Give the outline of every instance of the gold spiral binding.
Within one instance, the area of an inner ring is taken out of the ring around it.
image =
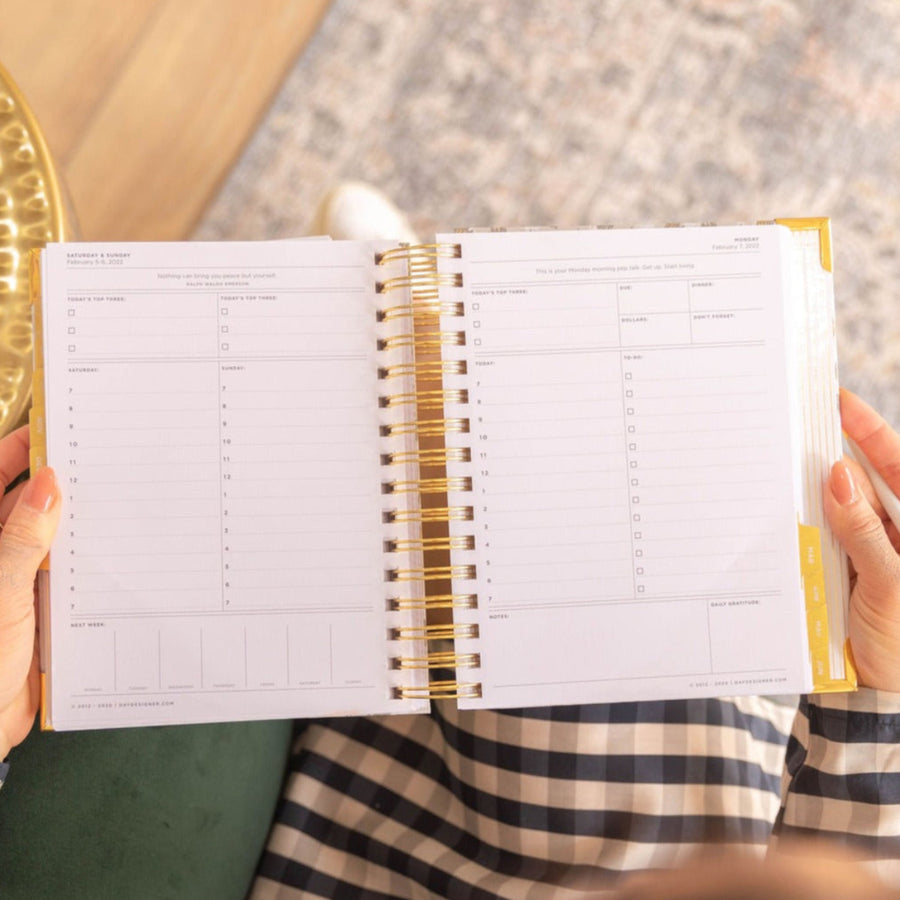
[[[436,380],[441,378],[445,375],[467,375],[467,362],[460,360],[444,360],[409,363],[402,363],[379,368],[378,378],[384,380],[399,377],[408,377],[421,378],[427,380]]]
[[[477,594],[430,594],[425,598],[391,598],[388,602],[388,611],[443,609],[472,609],[477,608]]]
[[[434,651],[423,657],[412,657],[408,656],[396,657],[391,660],[392,668],[401,669],[471,668],[479,668],[481,663],[479,653],[465,653],[457,654],[452,651]]]
[[[472,484],[470,476],[449,477],[404,481],[394,481],[383,483],[383,493],[398,493],[445,494],[450,491],[459,492],[471,491]]]
[[[435,436],[440,437],[450,433],[468,433],[470,426],[469,418],[448,418],[446,419],[434,419],[418,420],[390,424],[382,426],[382,436],[389,437],[410,434],[421,436]]]
[[[386,322],[401,318],[407,318],[411,317],[415,320],[438,316],[462,316],[464,311],[463,304],[458,302],[428,300],[428,302],[410,303],[387,307],[379,311],[377,315],[377,321]]]
[[[393,408],[397,406],[416,406],[420,409],[442,409],[445,403],[468,404],[468,391],[464,389],[443,389],[387,395],[379,398],[379,404],[381,408]]]
[[[395,540],[388,542],[387,552],[406,552],[418,550],[470,550],[474,549],[474,536],[443,536],[442,537],[424,538],[409,540]]]
[[[376,255],[376,264],[381,265],[400,260],[411,261],[436,260],[440,258],[461,258],[461,244],[433,243],[431,244],[406,245],[396,248],[392,248]]]
[[[460,624],[451,623],[449,624],[426,625],[421,627],[397,627],[389,630],[389,639],[399,641],[407,640],[414,641],[444,641],[458,639],[478,639],[478,626],[470,623]]]
[[[409,569],[393,569],[387,571],[388,581],[403,582],[413,581],[417,582],[452,579],[473,580],[475,576],[475,567],[470,565],[450,565],[446,566],[433,566]]]
[[[383,454],[381,461],[383,466],[417,464],[420,468],[435,468],[445,469],[447,462],[471,462],[471,448],[442,447],[433,449],[406,451],[400,451]]]
[[[459,346],[465,344],[465,333],[458,331],[438,331],[425,333],[411,332],[387,337],[379,340],[378,349],[384,351],[390,351],[405,348],[413,348],[420,351],[437,350],[445,346]]]
[[[384,514],[386,523],[447,523],[453,521],[471,521],[473,517],[473,508],[469,506],[453,506],[451,507],[425,508],[409,510],[403,509],[389,511]]]
[[[479,669],[481,656],[476,652],[456,652],[445,645],[478,638],[477,624],[431,621],[431,614],[441,610],[477,608],[477,594],[442,590],[443,583],[476,578],[475,566],[453,564],[448,554],[474,550],[474,536],[434,533],[452,522],[472,521],[473,506],[447,504],[440,507],[423,498],[438,498],[472,491],[471,477],[446,475],[449,462],[471,463],[471,449],[431,445],[451,434],[469,433],[469,418],[441,415],[447,405],[463,406],[468,403],[468,391],[444,386],[444,377],[468,374],[465,360],[439,360],[445,348],[465,345],[465,332],[443,328],[443,319],[463,316],[464,304],[452,296],[441,296],[442,291],[462,287],[462,274],[438,271],[439,260],[461,257],[459,244],[431,244],[398,247],[376,255],[377,265],[405,262],[406,274],[388,276],[375,286],[379,294],[401,293],[403,301],[384,306],[377,315],[378,323],[406,322],[378,340],[377,349],[390,357],[378,371],[381,380],[412,379],[416,388],[388,393],[379,398],[380,407],[396,412],[395,421],[380,426],[382,437],[404,443],[380,456],[383,465],[412,467],[415,476],[385,481],[382,488],[385,494],[414,495],[424,499],[412,507],[385,511],[384,521],[422,527],[425,533],[385,541],[385,552],[412,555],[403,565],[386,570],[388,582],[422,586],[422,596],[388,599],[389,612],[424,611],[424,623],[390,628],[389,639],[431,646],[437,641],[444,647],[399,655],[390,662],[397,670]],[[394,687],[394,696],[408,699],[472,698],[481,696],[481,684],[431,678],[427,685]],[[395,353],[412,357],[395,362],[390,358]],[[416,438],[416,447],[406,446],[410,438]]]
[[[393,277],[377,283],[376,288],[376,293],[387,293],[394,290],[399,290],[408,288],[417,293],[416,299],[421,303],[424,298],[437,297],[440,287],[462,287],[462,276],[458,273],[444,274],[433,271],[422,270],[401,276]]]
[[[401,686],[393,688],[393,698],[398,699],[476,699],[482,696],[481,683],[461,683],[455,680],[442,680],[438,681],[432,680],[427,687],[407,686]]]

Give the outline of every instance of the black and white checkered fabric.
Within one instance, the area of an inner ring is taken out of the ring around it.
[[[495,712],[459,712],[451,704],[437,704],[431,716],[337,719],[311,723],[298,740],[289,779],[252,894],[254,900],[273,897],[386,898],[566,898],[614,888],[623,873],[676,864],[709,841],[762,854],[774,834],[829,834],[856,845],[869,857],[884,857],[888,876],[900,845],[900,696],[867,692],[802,701],[791,731],[795,710],[761,697],[581,706]]]

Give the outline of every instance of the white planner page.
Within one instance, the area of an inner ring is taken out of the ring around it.
[[[318,242],[51,245],[43,257],[43,305],[48,461],[56,470],[65,500],[61,526],[50,556],[50,675],[52,727],[61,729],[422,709],[427,703],[392,700],[387,658],[384,498],[380,462],[373,253],[366,245]]]
[[[461,258],[447,265],[463,275],[464,316],[444,318],[444,329],[464,328],[465,344],[448,352],[466,360],[468,403],[446,412],[470,418],[470,432],[447,440],[471,448],[471,464],[452,466],[450,475],[470,475],[473,490],[452,495],[450,503],[472,507],[472,520],[452,523],[453,533],[474,535],[475,550],[457,560],[476,566],[478,607],[456,617],[478,625],[478,641],[458,641],[457,650],[480,652],[481,667],[461,674],[461,679],[482,684],[482,699],[460,702],[465,707],[500,707],[801,690],[810,687],[804,600],[800,581],[794,478],[797,461],[790,422],[792,402],[785,347],[788,231],[781,226],[443,235],[461,244]],[[458,581],[455,591],[473,590],[472,582]]]

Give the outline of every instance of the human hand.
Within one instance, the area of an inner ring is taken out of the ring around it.
[[[18,486],[0,500],[0,521],[5,522],[0,537],[0,760],[27,736],[35,717],[39,700],[39,674],[34,601],[34,582],[38,567],[48,551],[59,520],[61,503],[54,473],[50,468],[42,468],[28,482]],[[28,465],[28,432],[25,426],[0,440],[0,488],[5,489]]]
[[[846,458],[834,464],[824,495],[826,516],[836,536],[850,557],[852,578],[849,620],[849,637],[861,685],[900,693],[900,554],[900,532],[890,520],[862,468],[853,461]],[[841,417],[844,431],[858,446],[895,494],[900,494],[900,436],[870,407],[850,391],[841,390]]]

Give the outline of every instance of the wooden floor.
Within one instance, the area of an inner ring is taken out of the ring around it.
[[[281,82],[317,26],[329,0],[94,0],[0,0],[0,62],[16,81],[34,110],[68,187],[83,240],[178,239],[188,236],[270,103]]]

